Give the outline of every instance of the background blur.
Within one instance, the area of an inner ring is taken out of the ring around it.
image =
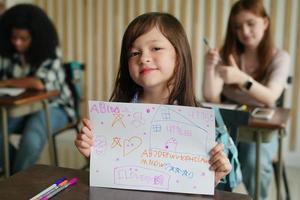
[[[129,22],[138,15],[151,11],[162,11],[171,13],[181,21],[187,33],[190,43],[193,56],[194,71],[197,97],[202,100],[202,82],[203,60],[205,49],[203,38],[206,37],[212,47],[218,47],[222,44],[226,27],[229,12],[231,5],[237,0],[0,0],[0,13],[1,11],[1,2],[9,7],[17,3],[25,2],[36,4],[45,10],[53,21],[57,28],[59,34],[65,61],[77,60],[85,64],[86,68],[85,80],[85,100],[82,107],[86,117],[86,100],[108,100],[112,90],[118,66],[121,40],[124,31]],[[300,6],[300,2],[297,0],[264,0],[265,6],[271,17],[273,34],[277,46],[284,49],[289,52],[292,58],[292,64],[290,73],[293,78],[293,83],[288,87],[285,98],[285,107],[292,107],[292,115],[289,121],[288,134],[285,140],[285,159],[287,166],[300,167],[300,110],[298,102],[300,101]]]

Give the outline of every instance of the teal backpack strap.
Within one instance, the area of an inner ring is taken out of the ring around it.
[[[217,122],[217,126],[216,129],[218,133],[223,134],[227,134],[228,132],[227,128],[225,124],[222,116],[218,107],[212,107],[213,111],[214,110],[216,122]]]
[[[237,149],[233,141],[228,132],[227,128],[225,124],[222,116],[218,107],[212,107],[213,111],[214,110],[216,122],[217,123],[216,132],[217,133],[216,137],[216,141],[219,143],[223,143],[224,145],[224,153],[227,155],[230,162],[232,166],[232,171],[224,178],[226,179],[222,181],[225,185],[225,188],[230,188],[232,189],[238,185],[241,181],[242,180],[240,166],[238,159],[238,156]]]

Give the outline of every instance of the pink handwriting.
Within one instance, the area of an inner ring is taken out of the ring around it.
[[[136,166],[124,166],[122,167],[118,167],[114,169],[114,178],[115,184],[119,185],[123,185],[139,187],[146,187],[155,188],[168,189],[169,187],[169,180],[170,176],[167,174],[163,172],[156,170],[148,169]]]
[[[120,108],[117,106],[113,107],[112,105],[109,105],[105,103],[101,102],[96,102],[98,103],[95,103],[91,106],[90,111],[92,113],[98,113],[96,114],[103,113],[101,114],[108,113],[120,113]]]

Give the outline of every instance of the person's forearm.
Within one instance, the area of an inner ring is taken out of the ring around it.
[[[18,87],[32,89],[43,90],[45,89],[44,85],[39,79],[31,77],[24,77],[26,78],[11,79],[0,81],[0,85],[3,87]]]
[[[209,102],[220,103],[220,96],[222,91],[223,85],[223,81],[216,73],[214,69],[209,69],[206,65],[204,70],[203,85],[203,96],[205,100]]]
[[[284,88],[285,87],[278,84],[270,84],[267,86],[263,85],[260,83],[252,79],[251,80],[252,84],[249,90],[247,90],[243,88],[243,84],[248,80],[246,78],[245,81],[243,83],[239,84],[242,89],[255,99],[263,104],[268,107],[270,107],[274,106],[276,101],[280,96],[283,91]]]

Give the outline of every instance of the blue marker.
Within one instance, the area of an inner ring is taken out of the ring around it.
[[[42,191],[30,199],[31,200],[38,199],[40,198],[47,193],[52,190],[62,182],[67,179],[65,178],[67,177],[63,177],[59,179],[55,182],[55,183]]]

